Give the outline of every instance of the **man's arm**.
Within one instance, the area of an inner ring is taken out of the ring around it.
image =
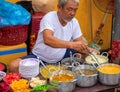
[[[86,45],[81,41],[79,40],[83,39],[81,37],[76,39],[73,41],[65,41],[57,38],[52,35],[54,35],[53,31],[47,29],[43,31],[43,36],[44,42],[45,44],[50,46],[54,48],[69,48],[79,51],[85,50],[89,47]]]

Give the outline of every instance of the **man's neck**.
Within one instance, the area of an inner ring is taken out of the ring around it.
[[[59,13],[60,12],[57,12],[58,18],[62,26],[64,26],[68,23],[65,21],[64,21],[62,17]]]

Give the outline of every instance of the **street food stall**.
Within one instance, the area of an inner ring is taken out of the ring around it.
[[[0,63],[0,77],[0,92],[120,92],[120,68],[119,61],[120,63],[119,48],[120,48],[119,43],[120,38],[118,30],[119,30],[119,26],[115,26],[120,23],[115,19],[114,31],[112,45],[111,42],[112,19],[113,13],[113,2],[114,0],[80,0],[81,6],[80,6],[77,14],[76,17],[81,25],[81,29],[83,30],[83,34],[88,40],[88,44],[89,46],[101,51],[105,49],[111,49],[111,47],[113,51],[112,54],[111,54],[107,52],[101,52],[99,56],[95,53],[92,53],[88,52],[88,56],[87,56],[83,58],[81,57],[82,55],[78,53],[74,54],[74,55],[64,59],[59,62],[55,64],[53,63],[51,64],[45,63],[39,59],[39,57],[36,58],[38,59],[33,58],[23,59],[20,63],[19,69],[19,73],[9,73],[7,69],[9,69],[8,65],[10,61],[19,57],[26,56],[27,52],[31,51],[35,43],[37,36],[37,35],[39,28],[39,23],[45,13],[40,12],[38,13],[31,14],[31,22],[29,26],[23,26],[25,25],[6,28],[0,28],[0,39],[5,38],[5,36],[1,36],[6,33],[6,34],[10,35],[12,29],[12,28],[16,30],[19,26],[20,27],[18,31],[18,36],[24,36],[21,38],[22,37],[18,37],[24,40],[19,44],[14,42],[9,42],[9,45],[7,41],[11,40],[12,39],[7,40],[0,40],[1,44],[0,45]],[[25,35],[20,35],[19,34],[22,29],[26,33],[22,33]],[[116,6],[120,1],[116,0],[116,2],[115,0]],[[11,29],[7,34],[7,29]],[[11,0],[11,2],[16,2],[15,0]],[[117,13],[119,15],[115,15],[116,18],[120,15]],[[30,31],[29,35],[28,33],[28,28]],[[91,34],[88,34],[88,30],[90,30],[89,33]],[[90,27],[86,27],[87,24]],[[18,39],[14,39],[14,41],[16,40],[20,40]],[[120,10],[116,11],[114,12],[120,12],[118,11]],[[88,20],[83,20],[86,18]],[[3,45],[7,45],[8,46],[3,46]],[[112,3],[108,3],[108,2],[112,2]],[[12,38],[14,36],[10,36]],[[108,56],[113,55],[110,57]],[[90,10],[87,9],[89,8]]]

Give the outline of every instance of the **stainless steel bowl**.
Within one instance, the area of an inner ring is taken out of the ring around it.
[[[73,69],[74,72],[78,71],[79,69],[83,70],[84,69],[88,69],[94,71],[94,74],[90,75],[81,74],[79,73],[80,74],[76,73],[77,85],[81,87],[88,87],[92,86],[96,84],[98,80],[98,79],[97,75],[98,77],[97,71],[93,66],[89,65],[80,65],[74,68]]]
[[[66,82],[60,82],[59,80],[58,84],[59,82],[59,88],[58,86],[59,92],[71,92],[75,89],[76,83],[77,78],[76,80],[75,78],[75,74],[71,71],[67,70],[60,70],[62,71],[57,71],[53,72],[51,76],[50,77],[50,82],[51,82],[54,75],[59,74],[66,74],[73,75],[74,77],[74,79],[70,81]]]
[[[105,85],[116,85],[120,83],[120,72],[113,74],[104,73],[99,71],[99,76],[98,74],[99,80],[100,82]],[[120,70],[120,65],[109,63],[107,64],[102,64],[102,67],[101,68],[107,65],[118,67],[119,67]],[[111,72],[110,70],[109,72]],[[98,66],[98,68],[99,68],[99,67]],[[109,70],[109,69],[108,68],[108,70]]]

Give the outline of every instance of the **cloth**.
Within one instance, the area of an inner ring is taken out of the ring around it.
[[[47,13],[42,19],[40,25],[40,29],[38,33],[38,38],[37,36],[36,44],[34,46],[32,51],[33,53],[34,54],[46,62],[50,63],[54,63],[59,61],[63,58],[66,51],[66,48],[53,48],[49,46],[44,44],[42,32],[45,30],[43,29],[49,29],[53,31],[54,32],[54,36],[59,39],[67,41],[70,41],[75,39],[81,36],[82,34],[81,29],[80,29],[78,21],[74,18],[64,26],[61,25],[58,18],[57,13],[56,11],[54,11]]]

